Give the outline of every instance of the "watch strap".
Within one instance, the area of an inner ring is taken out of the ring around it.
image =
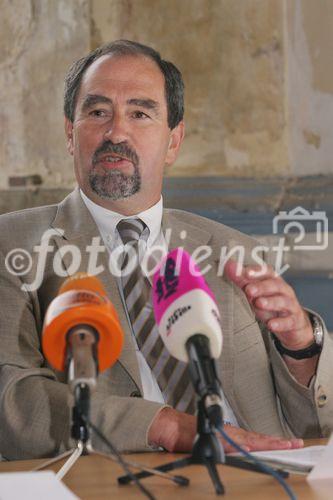
[[[322,349],[322,346],[317,344],[315,341],[309,346],[306,348],[298,350],[291,350],[284,347],[277,337],[273,334],[274,342],[275,346],[279,353],[283,355],[286,355],[295,359],[305,359],[310,358],[320,353]]]

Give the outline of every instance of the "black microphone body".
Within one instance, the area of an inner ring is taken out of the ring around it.
[[[188,354],[190,376],[196,392],[203,402],[205,410],[210,421],[215,427],[223,425],[222,406],[222,398],[221,387],[217,372],[215,359],[211,355],[209,338],[205,335],[199,333],[190,337],[186,342],[186,350]]]

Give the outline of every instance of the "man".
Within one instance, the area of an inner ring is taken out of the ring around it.
[[[118,41],[98,49],[72,66],[65,81],[65,127],[69,152],[73,156],[75,173],[80,190],[76,190],[59,205],[27,210],[1,217],[0,306],[1,351],[0,356],[1,374],[1,453],[9,459],[53,455],[70,446],[69,426],[70,396],[64,375],[53,372],[41,354],[40,341],[44,315],[66,275],[72,272],[72,261],[65,249],[76,247],[80,252],[80,270],[87,271],[89,245],[101,235],[104,243],[100,261],[106,270],[109,253],[118,245],[125,244],[120,223],[139,225],[143,221],[139,239],[143,239],[146,250],[153,245],[166,246],[166,230],[171,229],[169,248],[184,246],[189,252],[201,245],[211,245],[210,270],[206,277],[220,307],[224,340],[223,353],[218,365],[224,396],[228,434],[248,450],[302,447],[300,438],[327,435],[332,428],[332,341],[323,326],[323,340],[319,348],[314,339],[312,317],[303,310],[290,287],[270,269],[259,276],[249,256],[256,243],[250,238],[222,225],[185,212],[162,209],[161,190],[164,169],[175,161],[184,136],[183,109],[183,85],[179,71],[150,48],[133,42]],[[143,356],[145,344],[140,345],[135,324],[141,319],[131,315],[125,283],[104,270],[99,277],[118,313],[125,333],[125,345],[120,359],[112,369],[100,374],[97,388],[92,397],[92,419],[121,451],[149,450],[161,446],[170,451],[190,451],[196,428],[196,416],[186,413],[192,402],[189,385],[177,398],[177,404],[168,405],[184,381],[186,372],[172,360],[165,358],[169,378],[163,388],[148,357]],[[226,265],[226,278],[218,277],[216,261],[221,245],[242,244],[245,248],[249,264],[238,274],[232,261]],[[24,249],[31,257],[30,267],[24,277],[8,271],[10,252],[16,247]],[[61,250],[66,273],[55,272],[55,252]],[[153,338],[153,328],[149,311],[144,324],[152,327],[145,335],[145,340]],[[43,260],[37,250],[44,236],[48,246]],[[43,269],[38,287],[22,287],[22,283],[32,284]],[[174,385],[168,393],[168,381],[173,378]],[[102,449],[103,445],[94,438],[95,446]],[[188,408],[181,407],[188,396]],[[295,350],[303,359],[292,357]],[[135,300],[141,301],[141,288]]]

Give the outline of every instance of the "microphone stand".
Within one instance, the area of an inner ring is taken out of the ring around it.
[[[68,459],[56,474],[57,478],[62,479],[82,455],[97,455],[119,463],[135,481],[134,475],[130,471],[129,466],[149,473],[153,475],[157,475],[183,486],[188,484],[188,479],[181,476],[172,476],[137,463],[123,460],[120,454],[108,439],[90,421],[90,392],[95,388],[98,371],[96,357],[96,344],[98,340],[98,333],[89,325],[82,324],[72,328],[67,333],[67,360],[66,365],[68,380],[74,396],[74,403],[72,414],[71,436],[76,442],[75,447],[45,462],[33,469],[35,471],[41,470],[67,457]],[[109,448],[112,455],[100,452],[94,449],[91,443],[89,427],[95,432]],[[144,492],[144,488],[136,481],[139,488]]]
[[[74,405],[72,411],[72,416],[71,437],[75,440],[76,444],[75,447],[47,461],[33,469],[35,471],[44,469],[58,462],[67,457],[69,457],[57,473],[57,478],[62,479],[74,465],[81,455],[88,455],[95,454],[113,460],[113,457],[98,451],[94,450],[91,443],[89,430],[86,421],[89,421],[90,405],[90,389],[88,384],[80,383],[74,387]]]
[[[256,465],[246,461],[241,458],[225,455],[222,445],[215,433],[212,425],[206,414],[203,398],[198,401],[197,433],[190,456],[156,467],[155,469],[162,472],[166,472],[191,465],[202,465],[206,467],[213,483],[216,494],[223,495],[225,491],[223,484],[220,479],[216,464],[222,464],[264,474],[270,474],[261,469]],[[128,475],[118,476],[118,483],[123,485],[131,483],[132,478]],[[143,471],[134,475],[139,479],[145,478],[152,475],[148,472]],[[286,471],[278,470],[279,474],[283,477],[290,476]]]
[[[88,325],[83,324],[68,331],[67,336],[67,363],[66,361],[68,380],[74,396],[74,405],[72,411],[72,415],[71,436],[76,444],[73,448],[45,462],[33,470],[40,470],[52,465],[65,458],[69,457],[57,473],[57,478],[62,479],[82,455],[99,455],[114,461],[116,460],[113,456],[94,450],[91,443],[89,430],[88,426],[90,413],[90,392],[94,389],[97,375],[96,352],[95,353],[98,335],[94,328]]]

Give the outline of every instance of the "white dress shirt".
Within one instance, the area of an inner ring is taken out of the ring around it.
[[[106,209],[95,203],[80,190],[81,197],[95,222],[98,228],[104,243],[110,253],[119,246],[123,246],[123,244],[116,227],[119,222],[124,219],[134,218],[139,218],[145,223],[149,230],[149,235],[147,241],[140,243],[140,248],[141,254],[139,258],[143,257],[142,252],[153,247],[159,247],[166,252],[168,251],[167,244],[164,237],[161,226],[163,210],[163,201],[162,196],[156,204],[147,210],[133,216],[125,216],[119,213]],[[132,333],[133,341],[135,346],[141,379],[144,399],[161,403],[165,403],[162,393],[157,383],[156,379],[144,357],[138,347],[131,323],[128,314],[120,278],[116,278],[119,291],[127,317],[128,322]],[[223,406],[224,422],[238,426],[236,418],[232,410],[225,397],[223,397]]]

